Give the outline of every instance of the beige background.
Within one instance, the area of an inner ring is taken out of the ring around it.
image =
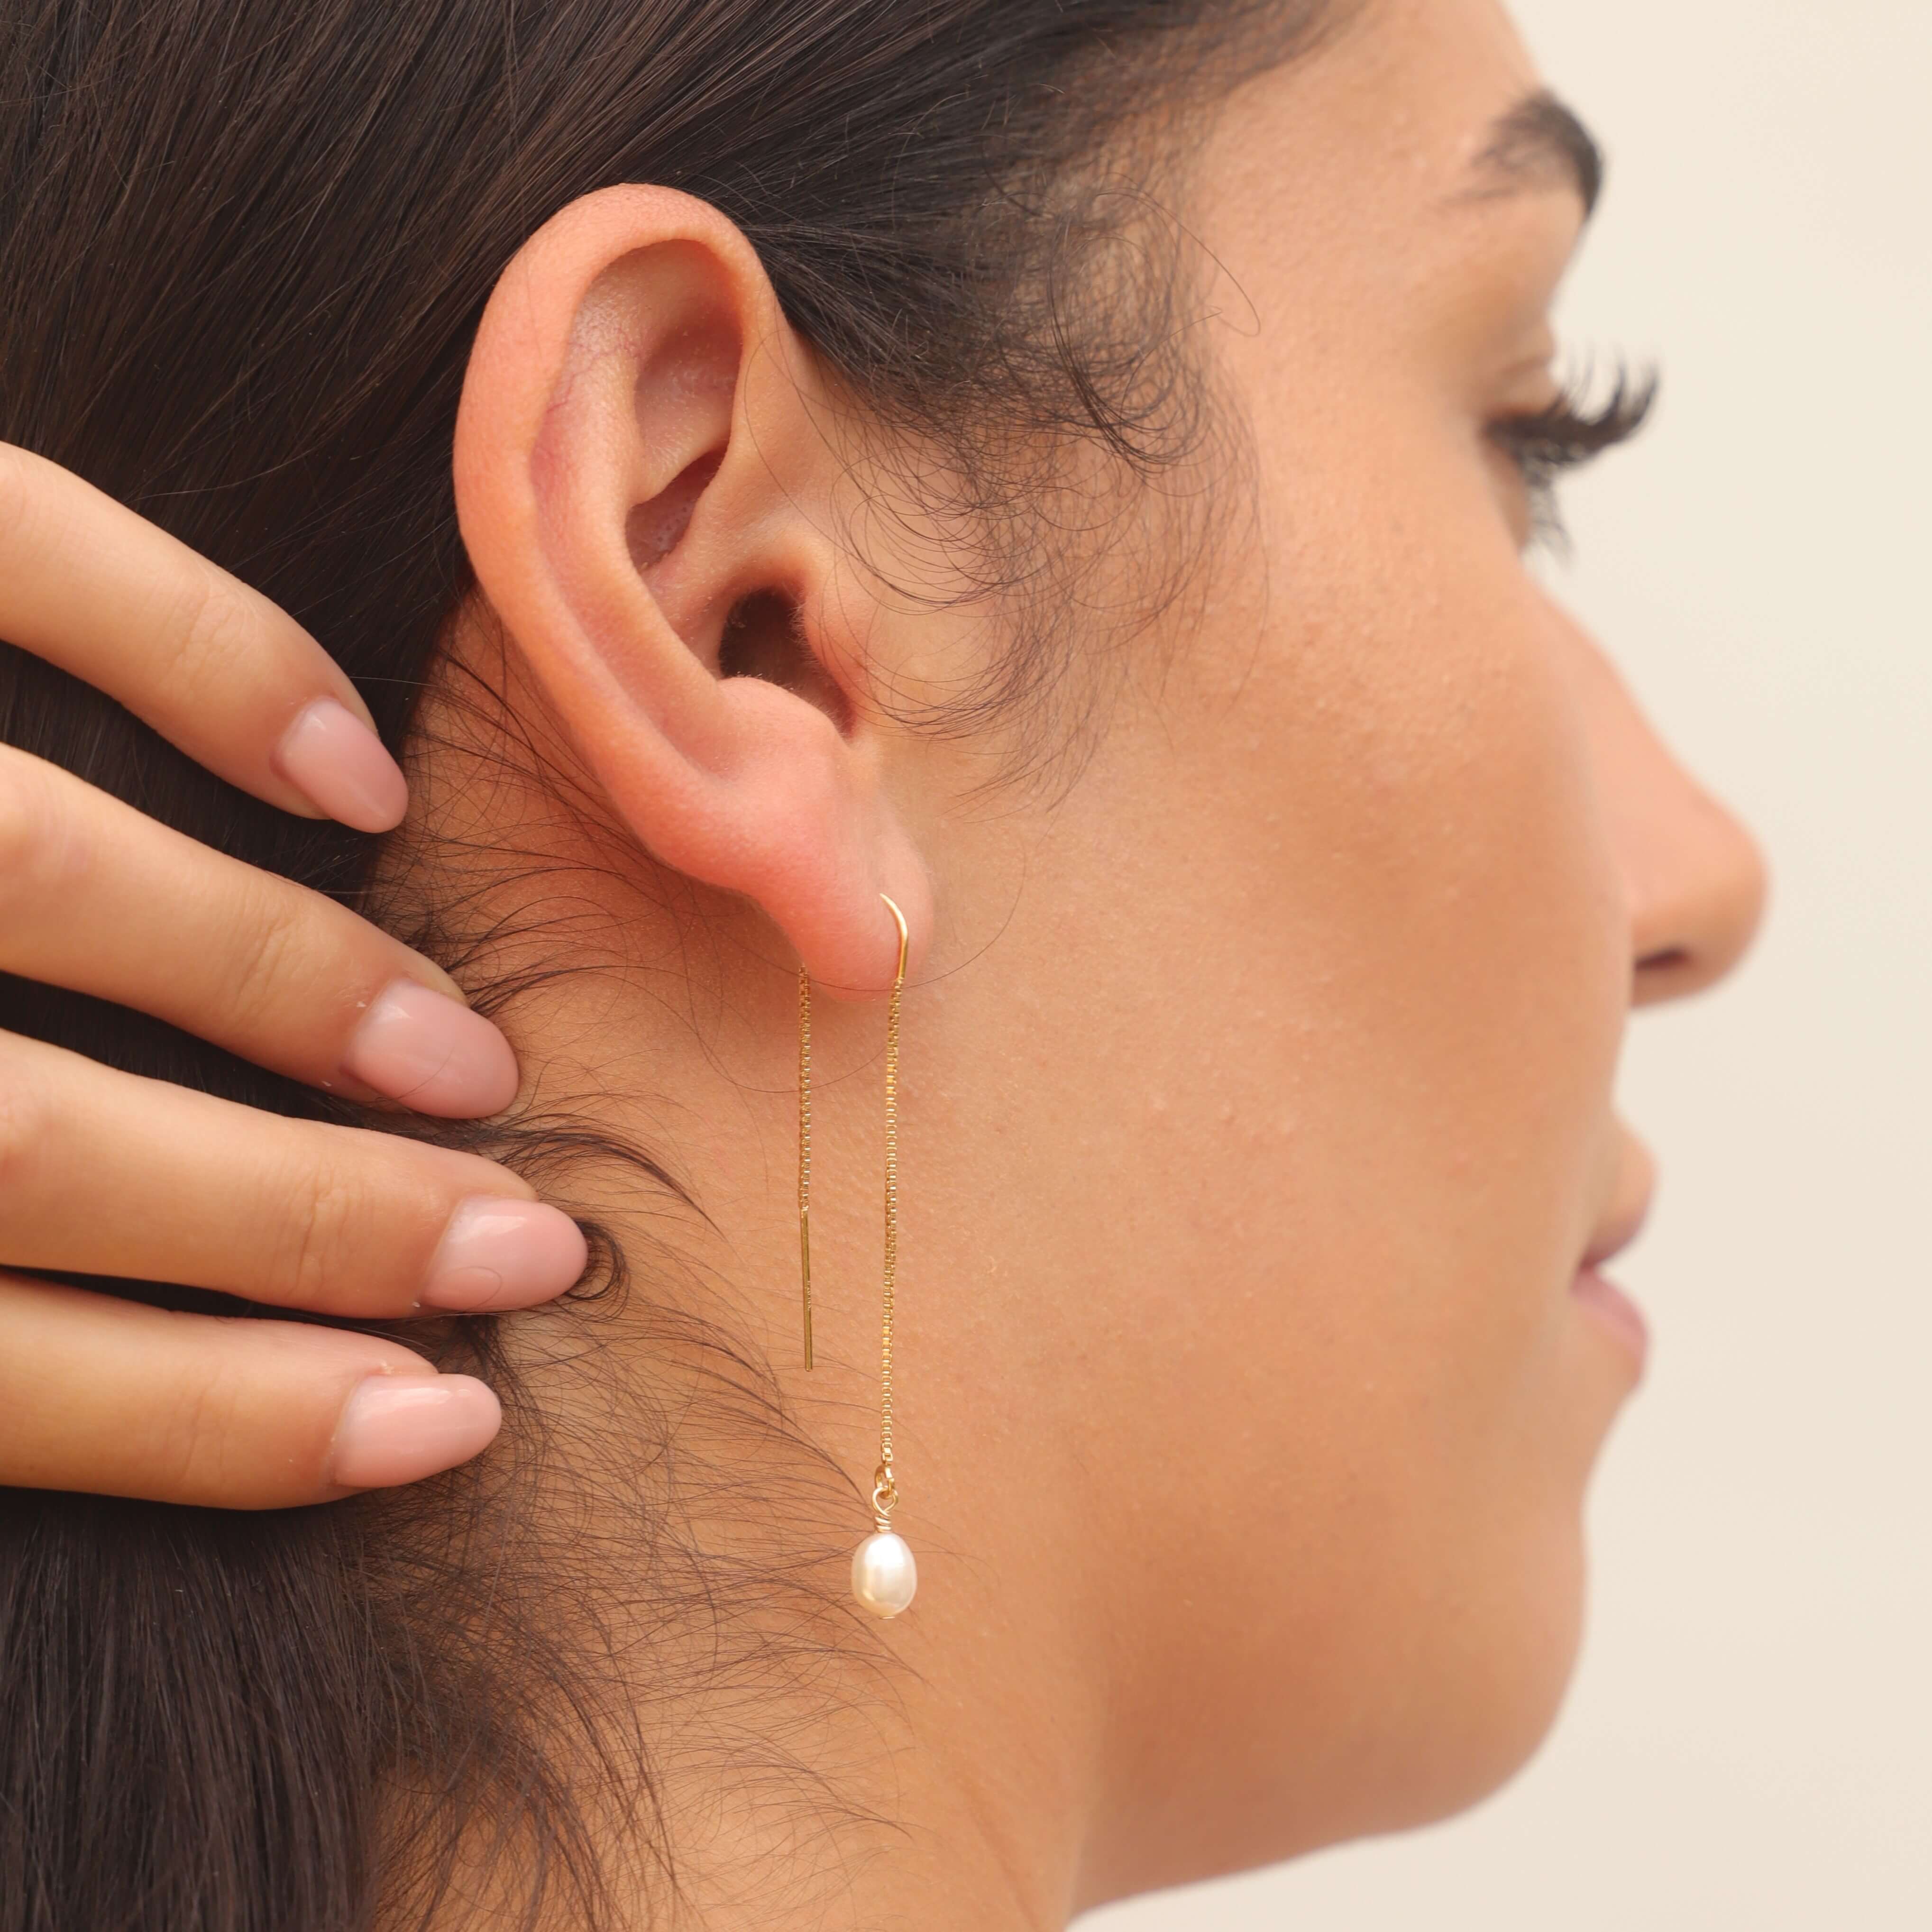
[[[1610,194],[1564,308],[1570,339],[1660,356],[1666,398],[1656,428],[1570,493],[1578,556],[1561,587],[1616,652],[1667,734],[1760,830],[1777,871],[1773,920],[1756,959],[1724,994],[1638,1024],[1627,1064],[1626,1107],[1663,1159],[1666,1187],[1651,1234],[1622,1269],[1658,1331],[1652,1378],[1611,1444],[1592,1503],[1593,1623],[1570,1704],[1544,1754],[1504,1795],[1448,1827],[1094,1916],[1082,1932],[1928,1932],[1932,1927],[1932,892],[1926,854],[1932,814],[1932,0],[1520,0],[1516,10],[1552,79],[1600,130],[1613,156]]]

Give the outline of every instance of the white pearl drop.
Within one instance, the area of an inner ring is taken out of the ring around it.
[[[871,1535],[856,1550],[852,1562],[852,1588],[859,1604],[882,1620],[896,1617],[908,1608],[914,1599],[917,1582],[916,1564],[909,1546],[896,1532],[884,1532]]]

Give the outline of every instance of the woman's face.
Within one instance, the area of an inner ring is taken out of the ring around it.
[[[922,1748],[893,1761],[892,1815],[914,1779],[951,1776],[974,1807],[1082,1838],[1078,1904],[1427,1818],[1471,1802],[1520,1762],[1548,1724],[1576,1646],[1584,1485],[1607,1427],[1641,1372],[1641,1324],[1588,1268],[1635,1231],[1650,1184],[1646,1157],[1614,1116],[1612,1084],[1628,1007],[1715,979],[1745,946],[1762,892],[1751,844],[1652,739],[1601,658],[1525,565],[1534,506],[1496,432],[1555,398],[1548,307],[1584,224],[1587,159],[1538,80],[1494,0],[1374,0],[1322,51],[1240,88],[1192,167],[1186,214],[1214,273],[1193,344],[1253,460],[1202,500],[1219,537],[1204,574],[1131,646],[1131,670],[1074,782],[1048,794],[986,786],[1000,746],[901,728],[861,704],[846,734],[929,873],[936,919],[904,1004],[896,1390],[902,1526],[920,1554],[918,1607],[891,1628]],[[641,554],[626,517],[652,464],[680,475],[727,420],[755,434],[757,461],[716,470],[790,516],[830,459],[794,414],[796,392],[694,361],[692,381],[646,388],[624,328],[578,332],[566,389],[527,374],[572,254],[608,310],[646,316],[633,283],[721,315],[703,253],[623,254],[656,202],[627,190],[554,231],[485,322],[459,438],[458,489],[478,573],[527,652],[554,620],[529,527],[611,592],[599,612],[640,610],[622,541],[573,549],[602,502],[659,607],[686,707],[711,702],[684,674],[706,556],[737,542],[745,520],[685,502]],[[681,887],[625,901],[639,972],[524,1046],[557,1090],[650,1093],[626,1126],[669,1147],[712,1232],[687,1279],[723,1284],[718,1308],[783,1366],[798,1360],[788,950],[740,903],[704,902],[736,946],[700,938]],[[813,1234],[818,1370],[784,1382],[806,1427],[862,1485],[876,1454],[879,1008],[826,1000],[816,1019]],[[855,564],[802,620],[848,622],[902,688],[932,657],[934,619],[886,598]],[[659,740],[556,682],[577,735],[614,759]],[[542,522],[494,496],[507,429],[527,421]],[[1127,603],[1156,572],[1120,545],[1081,607]],[[634,823],[657,849],[666,788],[640,782]],[[791,699],[745,687],[775,732]]]
[[[1759,916],[1762,877],[1747,836],[1669,760],[1597,650],[1525,564],[1533,506],[1491,429],[1555,396],[1548,308],[1585,223],[1580,166],[1546,131],[1497,148],[1499,124],[1540,82],[1493,0],[1382,0],[1320,56],[1248,84],[1230,103],[1194,176],[1190,219],[1220,270],[1199,339],[1254,446],[1256,490],[1226,504],[1231,537],[1209,591],[1136,647],[1147,666],[1071,792],[1040,806],[968,799],[970,761],[908,740],[898,776],[936,882],[939,937],[907,1004],[902,1454],[924,1525],[922,1663],[978,1618],[1049,1617],[1095,1666],[1116,1786],[1088,1879],[1096,1897],[1432,1816],[1469,1802],[1520,1763],[1549,1724],[1578,1641],[1582,1497],[1599,1446],[1642,1370],[1642,1327],[1583,1270],[1634,1232],[1652,1183],[1646,1155],[1615,1116],[1612,1086],[1630,1005],[1708,982],[1736,958]],[[848,1016],[854,1066],[876,1050],[876,1012]],[[1071,1592],[1050,1612],[1024,1601],[1046,1573]],[[853,1234],[850,1282],[868,1276],[867,1226]],[[866,1467],[863,1415],[838,1425]],[[854,1291],[859,1360],[871,1298]]]

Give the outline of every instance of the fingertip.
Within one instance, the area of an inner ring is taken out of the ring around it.
[[[450,1312],[500,1312],[535,1306],[564,1293],[581,1277],[588,1260],[587,1243],[578,1224],[558,1209],[537,1202],[495,1196],[473,1196],[458,1205],[430,1265],[420,1298],[424,1306]]]
[[[372,729],[336,698],[325,698],[310,704],[292,722],[272,755],[271,765],[324,814],[358,830],[375,834],[393,830],[406,814],[409,790],[403,772]]]
[[[514,1099],[520,1078],[514,1052],[500,1031],[484,1017],[431,988],[407,980],[394,980],[370,1004],[351,1040],[343,1062],[344,1072],[372,1089],[420,1113],[447,1118],[479,1118],[502,1112]]]
[[[384,1488],[415,1482],[466,1462],[488,1446],[501,1429],[502,1412],[499,1400],[486,1384],[464,1375],[377,1375],[357,1384],[344,1406],[333,1444],[328,1474],[334,1484],[348,1490]]]

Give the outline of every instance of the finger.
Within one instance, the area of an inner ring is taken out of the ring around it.
[[[498,1112],[514,1097],[518,1078],[514,1054],[496,1028],[464,1005],[460,989],[438,967],[322,895],[214,852],[43,760],[0,746],[0,970],[145,1010],[256,1063],[320,1087],[398,1100],[418,1112],[458,1118]]]
[[[468,1312],[525,1306],[561,1293],[580,1275],[586,1256],[583,1235],[569,1217],[539,1202],[522,1178],[481,1158],[382,1134],[272,1116],[161,1081],[141,1078],[44,1043],[0,1035],[0,1264],[13,1268],[158,1280],[231,1292],[256,1301],[364,1318],[402,1318],[422,1307]]]
[[[496,1436],[501,1410],[488,1388],[470,1376],[436,1375],[428,1363],[398,1345],[350,1333],[284,1322],[188,1316],[0,1274],[0,1328],[9,1344],[0,1357],[0,1484],[232,1508],[290,1508],[417,1480],[470,1459]]]
[[[294,814],[334,818],[362,831],[386,831],[402,820],[408,799],[403,775],[374,734],[370,715],[352,682],[310,636],[271,602],[71,473],[26,451],[0,442],[0,636],[111,695],[200,764],[254,795]]]

